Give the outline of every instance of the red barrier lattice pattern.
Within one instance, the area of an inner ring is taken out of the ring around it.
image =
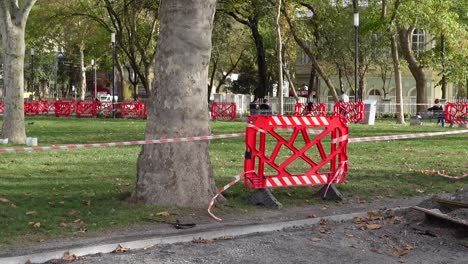
[[[0,102],[0,114],[3,114],[4,112],[4,103],[2,102]]]
[[[25,101],[24,104],[24,111],[25,115],[31,116],[32,115],[39,115],[41,112],[41,105],[40,101]]]
[[[211,118],[214,120],[234,120],[236,117],[237,107],[235,103],[233,102],[214,102],[212,103],[211,112]]]
[[[71,115],[73,111],[74,107],[73,108],[74,102],[70,101],[56,101],[54,104],[54,111],[56,116],[59,117],[67,117]]]
[[[296,103],[294,109],[294,115],[297,116],[326,116],[326,105],[322,103],[315,103],[311,105],[311,109],[309,111],[307,108],[308,103]]]
[[[454,124],[468,124],[468,103],[466,102],[460,102],[458,103],[447,103],[445,107],[446,108],[445,115],[445,119],[447,123]]]
[[[121,114],[123,118],[144,118],[145,116],[145,108],[143,103],[139,102],[124,102],[123,104],[122,102]]]
[[[264,116],[254,116],[249,119],[246,134],[246,155],[244,163],[245,183],[248,188],[269,188],[299,186],[342,183],[346,180],[347,169],[347,156],[348,130],[347,123],[343,122],[342,118],[336,116],[328,117]],[[307,130],[313,128],[320,128],[322,132],[316,135],[310,135]],[[285,132],[285,128],[293,132]]]
[[[337,102],[334,106],[334,115],[337,116],[345,117],[346,118],[348,122],[352,122],[357,123],[362,121],[364,117],[364,106],[363,102],[351,102],[345,103],[341,102]]]
[[[76,115],[79,117],[92,117],[97,115],[97,102],[93,101],[80,101],[76,103]]]

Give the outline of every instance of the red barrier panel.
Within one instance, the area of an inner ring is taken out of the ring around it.
[[[214,120],[234,120],[236,117],[237,105],[233,102],[214,102],[212,103],[211,112],[211,118]]]
[[[323,103],[314,103],[310,105],[311,109],[307,109],[307,107],[308,103],[296,103],[294,109],[294,115],[297,116],[308,116],[306,115],[313,116],[326,116],[326,105]]]
[[[145,116],[145,109],[144,104],[138,101],[136,102],[123,102],[121,108],[121,114],[123,118],[144,118]]]
[[[254,116],[249,119],[246,134],[246,152],[244,164],[245,183],[248,188],[269,188],[329,184],[342,183],[346,180],[347,166],[347,160],[348,126],[341,118],[336,116],[319,117],[303,116],[299,117],[293,116]],[[313,127],[322,129],[322,133],[311,136],[307,130]],[[291,129],[291,134],[286,135],[284,128]]]
[[[445,114],[445,120],[447,123],[454,124],[468,124],[468,102],[464,102],[452,103],[448,102],[450,103],[446,103],[445,108],[446,109]]]
[[[4,111],[4,103],[0,101],[0,114],[3,115]]]
[[[41,102],[39,101],[24,101],[24,111],[25,115],[31,116],[35,115],[39,115],[41,112]]]
[[[74,106],[74,102],[70,101],[55,101],[54,106],[54,112],[57,117],[64,116],[70,116],[73,111]]]
[[[114,109],[113,107],[113,103],[111,102],[100,102],[99,106],[98,107],[98,111],[101,115],[106,116],[112,116],[112,113],[117,110],[118,104],[119,103],[114,103]]]
[[[97,102],[93,101],[80,101],[76,103],[76,115],[79,117],[92,117],[97,115]]]
[[[364,117],[364,106],[363,102],[351,102],[345,103],[341,102],[337,102],[334,106],[334,115],[337,116],[342,116],[347,118],[348,122],[353,122],[357,123],[362,121]]]

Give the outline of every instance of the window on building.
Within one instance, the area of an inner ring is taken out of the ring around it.
[[[420,29],[414,29],[413,33],[412,34],[412,48],[416,55],[417,56],[419,56],[419,54],[425,51],[425,44],[426,38],[424,30]]]
[[[381,96],[381,95],[380,91],[376,89],[372,89],[369,93],[370,96]]]

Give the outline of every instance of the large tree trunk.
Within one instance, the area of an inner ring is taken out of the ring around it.
[[[403,55],[405,59],[408,63],[409,68],[416,82],[416,86],[417,96],[416,100],[417,104],[417,111],[419,112],[423,111],[427,108],[428,104],[427,97],[427,91],[426,86],[427,82],[423,67],[418,61],[413,52],[411,45],[410,38],[413,31],[414,27],[409,27],[408,29],[404,28],[400,28],[398,31],[402,50]]]
[[[4,112],[2,130],[2,138],[8,138],[12,143],[24,144],[26,140],[26,135],[24,121],[24,101],[23,97],[24,89],[24,72],[25,41],[24,37],[26,21],[30,11],[36,0],[26,0],[21,2],[21,6],[18,6],[18,1],[0,0],[0,31],[2,38],[4,65],[4,84],[5,88],[4,107]]]
[[[399,56],[398,51],[396,36],[392,34],[391,39],[391,49],[394,71],[395,77],[396,97],[396,101],[397,123],[400,124],[405,124],[404,114],[403,99],[402,85],[401,72],[401,68]]]
[[[156,77],[154,90],[149,102],[148,117],[145,139],[153,139],[197,136],[210,135],[208,107],[206,98],[207,90],[208,69],[211,51],[211,37],[216,1],[212,0],[201,1],[195,0],[161,0],[161,29],[158,41],[155,72]],[[216,190],[209,154],[209,141],[198,141],[196,142],[187,142],[145,145],[139,157],[136,184],[133,199],[149,204],[195,207],[199,208],[206,207]]]

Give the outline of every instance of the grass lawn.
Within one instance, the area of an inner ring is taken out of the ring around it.
[[[25,241],[40,241],[54,237],[64,237],[112,228],[116,229],[132,225],[145,223],[160,211],[188,211],[180,208],[164,208],[124,202],[133,190],[136,172],[136,162],[141,146],[13,153],[0,153],[0,246]],[[445,170],[447,174],[456,176],[468,171],[468,133],[464,134],[406,140],[350,143],[348,147],[349,165],[347,183],[337,187],[347,199],[364,199],[370,201],[384,198],[454,191],[467,186],[467,179],[455,180],[425,173],[421,170]],[[27,135],[38,138],[40,146],[139,140],[144,138],[145,120],[116,120],[43,117],[27,117]],[[232,180],[234,176],[243,171],[245,138],[217,139],[211,142],[211,154],[217,186],[221,187]],[[350,124],[350,137],[360,137],[454,130],[459,128],[443,128],[427,122],[424,126],[400,126],[391,121],[378,120],[375,126]],[[280,202],[287,206],[320,203],[318,199],[313,198],[313,194],[320,186],[306,187],[275,189],[274,193]],[[244,200],[252,191],[240,183],[226,191],[227,203],[213,211],[218,214],[232,213],[238,210],[252,210],[256,208],[244,204]],[[245,122],[211,122],[213,134],[245,132]]]

